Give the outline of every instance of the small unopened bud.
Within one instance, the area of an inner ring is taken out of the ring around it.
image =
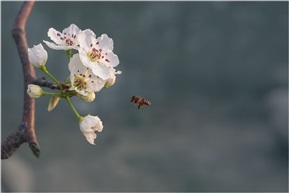
[[[40,86],[32,84],[30,84],[28,85],[27,94],[32,98],[38,98],[42,96],[43,94],[42,88]]]
[[[35,67],[40,68],[40,67],[45,65],[48,58],[48,55],[46,51],[43,47],[41,43],[37,45],[32,48],[28,48],[28,55],[30,63]]]
[[[59,102],[61,98],[58,96],[53,96],[55,95],[51,96],[48,106],[48,109],[47,109],[49,112],[53,110],[57,105]]]
[[[110,86],[114,85],[116,78],[116,77],[114,74],[112,77],[108,79],[104,86],[106,88],[110,87]]]
[[[110,77],[106,82],[104,86],[106,88],[113,86],[115,84],[116,78],[115,74],[120,74],[123,72],[119,71],[115,72],[114,68],[113,70],[112,68],[110,72]]]
[[[95,97],[95,93],[94,92],[90,92],[86,95],[88,96],[81,96],[81,99],[86,102],[90,102],[94,101]]]

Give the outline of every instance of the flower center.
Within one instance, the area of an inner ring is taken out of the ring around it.
[[[97,61],[105,56],[102,56],[102,49],[97,49],[93,47],[87,54],[91,61],[95,62],[99,62]]]
[[[73,84],[76,89],[80,91],[85,90],[86,90],[87,86],[87,82],[85,81],[85,77],[81,76],[81,75],[79,76],[75,75],[74,83]]]
[[[64,34],[57,33],[57,37],[58,36],[60,40],[64,41],[66,46],[72,46],[76,44],[75,39],[76,39],[76,35],[74,34],[70,34],[72,35],[68,34],[64,33]]]

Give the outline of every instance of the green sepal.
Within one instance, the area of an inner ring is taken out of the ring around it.
[[[65,51],[69,59],[71,58],[72,50],[72,49],[68,50]]]

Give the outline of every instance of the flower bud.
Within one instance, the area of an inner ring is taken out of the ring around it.
[[[46,51],[43,47],[41,43],[37,45],[32,48],[28,48],[28,55],[30,63],[35,67],[39,68],[40,67],[45,65],[48,58],[48,55]]]
[[[113,74],[107,81],[104,86],[106,88],[110,87],[110,86],[114,85],[116,78],[117,77]]]
[[[38,98],[42,96],[43,94],[43,92],[40,86],[32,84],[30,84],[28,85],[27,94],[32,98]]]
[[[57,105],[59,102],[61,98],[58,96],[53,96],[55,95],[51,96],[48,106],[48,109],[47,109],[49,112],[53,110]]]
[[[114,68],[113,70],[111,67],[110,72],[110,77],[106,82],[104,86],[106,88],[110,87],[110,86],[114,85],[115,81],[116,81],[116,77],[115,74],[120,74],[123,72],[119,71],[116,72]]]
[[[94,92],[90,92],[85,96],[81,96],[81,99],[86,102],[90,102],[94,101],[95,97],[95,93]]]

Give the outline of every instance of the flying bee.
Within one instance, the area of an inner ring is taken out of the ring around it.
[[[151,104],[151,102],[146,99],[142,98],[138,96],[132,96],[131,101],[132,102],[136,104],[137,106],[138,104],[138,108],[139,110],[141,106],[146,105],[150,106]]]

